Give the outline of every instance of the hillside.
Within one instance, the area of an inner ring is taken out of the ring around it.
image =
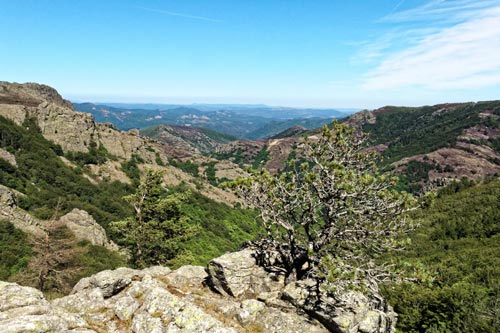
[[[237,140],[237,137],[222,133],[217,132],[213,130],[188,126],[157,125],[152,127],[145,128],[140,131],[141,135],[146,136],[159,141],[169,146],[173,146],[195,154],[209,154],[218,150],[221,145]]]
[[[149,168],[164,171],[163,182],[172,192],[192,192],[188,202],[182,207],[183,213],[190,218],[190,223],[202,226],[201,232],[196,235],[196,241],[183,244],[183,248],[191,253],[191,257],[187,257],[176,263],[206,263],[208,259],[230,250],[236,250],[242,243],[251,239],[259,232],[253,211],[232,207],[236,199],[232,194],[212,185],[206,177],[191,175],[169,155],[169,148],[157,141],[141,137],[135,132],[122,132],[111,126],[97,123],[91,115],[77,112],[53,88],[35,84],[20,85],[1,82],[0,89],[0,213],[3,220],[0,246],[3,253],[11,253],[3,264],[7,273],[1,277],[15,279],[27,274],[19,273],[24,270],[40,256],[32,248],[38,237],[48,234],[46,230],[53,221],[63,221],[62,229],[58,228],[50,238],[60,234],[69,239],[74,239],[65,248],[72,253],[68,258],[73,264],[66,263],[61,270],[69,270],[64,283],[76,282],[76,277],[125,264],[125,259],[116,254],[109,254],[104,242],[88,244],[70,236],[75,230],[66,231],[68,214],[90,214],[96,230],[103,227],[102,234],[116,241],[116,236],[108,227],[110,222],[125,219],[133,214],[133,208],[122,198],[134,192],[144,169]],[[15,251],[17,243],[6,234],[7,230],[21,230],[12,232],[14,238],[23,241]],[[80,269],[81,265],[90,266],[90,271]],[[47,289],[61,287],[57,284]],[[231,176],[226,172],[223,177]]]
[[[466,177],[472,179],[479,179],[500,174],[500,100],[474,103],[448,104],[412,108],[408,107],[386,107],[372,111],[363,111],[348,118],[346,122],[367,132],[370,137],[370,145],[383,155],[382,164],[402,175],[404,179],[404,189],[416,191],[423,187],[440,185]]]
[[[395,261],[410,262],[430,273],[434,280],[428,284],[415,284],[391,285],[386,288],[386,295],[399,315],[398,328],[403,332],[498,332],[500,327],[500,178],[487,183],[475,185],[467,181],[455,184],[440,191],[434,202],[413,213],[412,217],[422,225],[411,235],[412,242],[405,251],[393,255],[390,259]]]

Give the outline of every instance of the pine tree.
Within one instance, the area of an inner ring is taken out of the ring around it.
[[[135,193],[124,198],[132,205],[135,212],[134,216],[121,221],[110,223],[111,229],[120,236],[122,245],[130,250],[132,264],[138,267],[144,267],[148,265],[163,265],[181,253],[181,243],[194,235],[198,227],[190,225],[188,217],[181,212],[181,204],[187,197],[188,193],[179,193],[167,194],[162,185],[162,172],[147,169]]]

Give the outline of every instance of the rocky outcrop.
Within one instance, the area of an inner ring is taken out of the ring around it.
[[[140,156],[143,160],[149,163],[155,163],[157,154],[164,155],[160,144],[152,140],[139,136],[138,131],[121,132],[111,125],[96,123],[93,116],[89,114],[75,111],[71,103],[63,99],[56,90],[48,86],[34,83],[17,84],[17,83],[0,82],[0,115],[10,119],[21,125],[27,117],[35,119],[44,136],[62,147],[64,151],[88,152],[92,142],[103,145],[109,153],[119,158],[127,160],[135,154]]]
[[[0,184],[0,218],[7,220],[17,228],[38,237],[46,235],[47,221],[41,220],[34,217],[24,210],[17,206],[17,198],[23,196],[23,194]],[[102,246],[112,251],[120,251],[120,248],[113,242],[109,240],[103,227],[98,224],[90,214],[83,210],[78,209],[74,209],[59,219],[60,222],[73,232],[77,240],[87,240],[94,245]]]
[[[17,207],[17,197],[24,195],[0,184],[0,218],[7,220],[17,228],[23,230],[23,231],[37,236],[41,236],[45,235],[43,228],[43,221],[40,220],[32,216],[24,210]]]
[[[4,149],[0,148],[0,159],[2,159],[9,163],[11,165],[15,167],[17,167],[17,162],[14,155]]]
[[[185,266],[173,271],[165,267],[158,266],[140,270],[121,268],[111,271],[104,271],[80,281],[70,295],[48,302],[38,290],[0,281],[0,327],[5,331],[14,333],[19,332],[112,332],[119,333],[208,332],[219,333],[254,332],[325,333],[329,332],[371,333],[394,332],[395,314],[383,300],[376,300],[354,292],[346,294],[340,303],[321,295],[320,300],[312,307],[310,300],[318,296],[311,294],[310,281],[295,282],[286,286],[281,276],[268,273],[256,264],[253,251],[248,249],[238,252],[227,254],[213,260],[206,269],[198,266]]]
[[[59,219],[59,220],[70,229],[78,240],[89,240],[93,245],[97,245],[105,247],[110,250],[114,251],[118,251],[119,249],[117,245],[108,239],[104,228],[98,224],[92,216],[85,211],[76,208]]]

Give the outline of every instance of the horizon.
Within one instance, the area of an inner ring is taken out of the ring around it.
[[[66,99],[102,103],[205,104],[261,104],[296,108],[373,109],[389,105],[416,106],[500,99],[500,0],[384,0],[374,3],[367,0],[354,3],[282,1],[248,3],[225,0],[206,2],[194,0],[185,1],[131,0],[116,2],[100,2],[96,0],[76,3],[59,0],[37,0],[13,1],[1,0],[0,29],[9,33],[0,34],[0,44],[5,51],[0,54],[2,80],[18,82],[36,82],[54,86]]]

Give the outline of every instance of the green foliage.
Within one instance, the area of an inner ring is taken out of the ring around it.
[[[277,175],[271,175],[266,170],[254,171],[249,178],[238,179],[230,185],[241,197],[260,210],[269,241],[274,249],[280,252],[284,268],[289,275],[294,275],[298,279],[314,277],[320,280],[327,279],[334,282],[339,291],[352,287],[363,288],[376,292],[378,282],[391,276],[390,270],[384,265],[375,265],[372,260],[386,251],[400,247],[400,236],[412,225],[399,215],[412,205],[413,199],[406,194],[391,190],[394,180],[378,173],[375,164],[375,154],[363,152],[363,136],[354,133],[353,129],[334,122],[331,129],[326,126],[318,139],[304,142],[298,149],[307,162],[297,165],[294,160],[289,161],[289,170]],[[332,274],[332,266],[341,271],[341,275]]]
[[[192,175],[192,176],[197,177],[199,176],[199,168],[198,164],[194,163],[190,160],[184,161],[176,160],[172,158],[169,158],[169,164],[175,167],[180,169],[185,172]]]
[[[146,175],[142,178],[141,183],[134,194],[124,197],[134,207],[135,215],[120,221],[111,223],[111,227],[115,233],[121,236],[120,243],[131,251],[133,265],[141,268],[150,265],[166,264],[181,252],[181,244],[195,234],[199,228],[190,224],[188,218],[181,210],[181,204],[190,193],[175,193],[167,195],[165,190],[162,186],[162,175],[159,171],[146,170]]]
[[[10,120],[0,116],[0,141],[1,147],[13,153],[17,162],[17,169],[4,162],[0,162],[0,183],[26,194],[26,196],[19,198],[19,205],[39,218],[47,219],[53,216],[57,205],[59,204],[59,213],[64,214],[76,207],[87,211],[102,225],[106,227],[108,221],[117,220],[123,218],[131,213],[129,205],[121,197],[132,191],[130,186],[117,182],[106,182],[99,185],[94,185],[81,175],[81,170],[75,170],[63,163],[58,156],[60,147],[45,139],[40,133],[38,127],[27,119],[24,126],[18,126]]]
[[[392,107],[387,107],[384,111],[377,114],[376,123],[363,125],[363,130],[369,133],[373,144],[389,143],[389,147],[383,152],[384,163],[388,164],[406,157],[430,152],[440,148],[454,145],[457,139],[464,129],[471,127],[480,123],[479,112],[489,109],[493,109],[500,104],[499,101],[488,102],[470,103],[458,106],[450,110],[444,110],[442,105],[430,106],[418,108]]]
[[[192,253],[194,260],[189,264],[202,265],[206,265],[208,261],[229,251],[234,251],[239,249],[243,243],[255,239],[263,230],[258,220],[257,212],[253,210],[231,207],[226,204],[212,200],[195,191],[191,191],[191,193],[181,206],[182,213],[188,215],[191,225],[198,225],[201,231],[192,238],[183,243],[183,248]],[[187,191],[185,186],[181,185],[171,189],[171,192],[178,192],[183,193]]]
[[[87,241],[80,241],[77,246],[78,251],[73,260],[72,265],[82,268],[68,278],[70,285],[76,284],[80,279],[108,269],[114,269],[127,266],[126,258],[115,252],[107,249],[105,247],[93,245]]]
[[[204,172],[207,180],[209,183],[215,186],[219,185],[218,184],[218,180],[216,177],[216,171],[215,166],[216,162],[209,162],[203,164],[206,168]]]
[[[87,164],[92,164],[99,165],[103,164],[110,159],[114,160],[116,158],[110,154],[108,152],[102,143],[97,144],[93,139],[89,144],[88,148],[88,152],[72,152],[70,151],[66,153],[66,158],[74,162],[80,166],[84,166]]]
[[[5,220],[0,220],[0,280],[6,280],[11,276],[15,274],[26,266],[32,254],[31,248],[27,242],[28,238],[24,232],[16,228],[9,222]]]
[[[254,161],[252,165],[252,168],[255,169],[261,168],[269,159],[269,153],[267,149],[267,145],[264,145],[260,151],[257,154],[254,159]]]
[[[199,128],[200,131],[208,137],[214,140],[215,141],[222,143],[227,143],[238,140],[238,137],[228,134],[216,131],[211,129],[205,128]]]
[[[122,167],[123,172],[131,179],[133,186],[133,187],[137,187],[139,185],[140,179],[140,170],[137,163],[141,163],[142,159],[137,155],[132,155],[131,159],[121,165]]]
[[[442,190],[432,205],[428,205],[411,215],[422,225],[412,236],[412,244],[405,251],[394,255],[393,259],[422,264],[433,274],[436,280],[432,286],[420,284],[414,285],[388,285],[385,289],[386,296],[399,314],[398,329],[403,332],[500,332],[500,179],[489,183],[473,186],[467,179]]]

